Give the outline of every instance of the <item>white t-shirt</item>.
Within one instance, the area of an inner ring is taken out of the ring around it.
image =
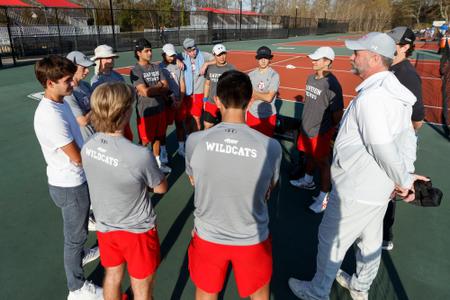
[[[53,186],[64,187],[74,187],[80,185],[86,181],[83,169],[71,163],[69,158],[60,148],[69,144],[74,140],[80,149],[83,147],[83,141],[79,127],[73,114],[69,106],[66,102],[58,103],[47,98],[43,97],[36,110],[34,118],[34,129],[42,150],[47,166],[48,183]]]

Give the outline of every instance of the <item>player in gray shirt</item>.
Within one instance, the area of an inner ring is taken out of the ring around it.
[[[159,243],[155,226],[155,213],[147,190],[152,189],[156,193],[163,193],[167,191],[167,182],[163,174],[159,169],[154,156],[148,148],[133,144],[123,136],[125,126],[131,118],[134,96],[132,88],[123,83],[106,83],[95,90],[92,96],[92,121],[98,132],[91,137],[83,147],[81,153],[84,168],[88,182],[91,200],[97,223],[97,233],[99,244],[101,261],[106,270],[104,290],[105,297],[115,295],[116,291],[120,291],[121,280],[114,280],[122,277],[126,264],[129,273],[132,278],[131,283],[135,295],[145,295],[145,299],[151,299],[153,275],[159,263]],[[128,245],[135,245],[131,249]]]
[[[294,186],[305,189],[314,190],[315,186],[313,179],[314,170],[318,168],[320,172],[320,192],[318,196],[313,197],[314,202],[309,208],[316,213],[323,212],[326,208],[328,201],[328,194],[331,188],[329,154],[330,156],[331,140],[336,131],[336,125],[339,124],[343,111],[343,100],[342,89],[337,79],[330,71],[331,65],[335,55],[331,47],[320,47],[313,53],[309,55],[312,63],[315,74],[309,76],[306,84],[304,106],[302,114],[302,123],[300,132],[297,143],[298,150],[305,152],[306,158],[306,166],[305,175],[297,180],[291,180],[290,183]]]
[[[269,136],[273,136],[276,124],[276,112],[275,101],[278,91],[280,81],[279,74],[269,66],[270,63],[273,56],[269,47],[263,46],[256,51],[256,58],[258,62],[258,68],[257,68],[248,74],[252,82],[253,88],[253,94],[246,117],[246,123],[251,127]]]
[[[186,89],[184,77],[184,71],[179,68],[176,63],[176,55],[175,47],[171,44],[165,44],[162,49],[162,61],[160,65],[161,70],[167,79],[169,86],[169,91],[166,97],[167,100],[165,109],[166,115],[166,128],[174,122],[175,122],[177,140],[179,145],[177,153],[184,158],[185,152],[185,129],[184,127],[187,115],[187,110],[186,103],[184,96]]]
[[[151,43],[144,38],[136,40],[134,52],[137,63],[130,72],[130,79],[137,92],[138,97],[136,107],[138,131],[141,144],[151,146],[159,166],[162,171],[166,173],[170,173],[171,169],[168,165],[168,155],[166,149],[166,132],[166,120],[164,110],[164,97],[169,89],[167,80],[159,65],[151,62],[152,56],[152,48]]]
[[[216,94],[217,84],[220,76],[227,71],[235,69],[233,65],[227,63],[227,54],[225,46],[221,44],[218,44],[214,46],[212,51],[214,55],[216,63],[209,66],[207,70],[205,75],[206,79],[204,87],[204,100],[205,104],[204,108],[205,112],[204,117],[204,128],[206,129],[210,128],[221,121],[221,117],[220,112],[218,108],[215,103],[214,97]]]
[[[68,103],[80,127],[80,129],[84,142],[94,133],[94,129],[90,123],[90,99],[92,91],[90,84],[84,80],[89,73],[89,67],[96,65],[82,53],[78,51],[72,51],[67,56],[67,58],[77,65],[77,70],[73,78],[73,83],[74,87],[72,95],[64,97],[64,101]]]
[[[186,86],[186,90],[185,101],[188,108],[188,118],[186,122],[186,129],[188,133],[202,129],[201,128],[201,118],[203,110],[203,98],[206,68],[210,65],[215,64],[214,56],[210,53],[202,51],[197,47],[194,39],[186,38],[183,42],[184,53],[182,54],[183,62],[185,66],[184,71]]]
[[[233,266],[241,297],[253,296],[257,297],[269,296],[269,285],[272,269],[271,250],[268,225],[269,221],[267,202],[271,190],[278,180],[281,157],[281,148],[278,142],[245,125],[245,110],[252,94],[252,86],[249,77],[244,73],[232,70],[224,73],[218,82],[217,95],[217,103],[223,117],[223,122],[208,130],[194,133],[189,136],[186,146],[186,171],[195,189],[194,234],[189,250],[190,275],[197,287],[197,295],[220,292],[229,261]]]

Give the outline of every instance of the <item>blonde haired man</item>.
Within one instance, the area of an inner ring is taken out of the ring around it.
[[[97,222],[97,234],[100,251],[101,264],[105,267],[104,294],[104,299],[121,299],[121,283],[126,265],[130,278],[134,299],[151,299],[154,274],[159,264],[160,258],[159,241],[155,223],[156,217],[148,192],[149,189],[156,193],[165,193],[167,189],[167,182],[163,174],[158,168],[155,158],[149,149],[132,143],[124,137],[124,128],[131,118],[134,96],[133,89],[124,83],[107,83],[98,87],[94,92],[91,99],[92,107],[92,121],[97,131],[85,145],[82,150],[82,156],[94,212]]]

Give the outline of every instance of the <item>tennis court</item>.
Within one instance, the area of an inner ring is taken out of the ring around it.
[[[1,299],[65,299],[67,293],[63,263],[63,247],[62,220],[59,211],[50,199],[46,181],[45,164],[33,130],[33,114],[39,102],[26,96],[43,90],[34,78],[33,64],[14,68],[0,70],[0,116],[1,166],[0,188],[2,192],[0,214],[2,221],[0,254],[2,258],[0,273]],[[440,208],[421,208],[402,203],[398,207],[395,229],[395,249],[390,252],[384,252],[379,272],[370,292],[370,299],[450,299],[450,237],[446,231],[450,226],[450,205],[449,201],[450,189],[446,172],[450,164],[450,141],[444,137],[441,126],[432,123],[424,125],[419,134],[417,172],[431,177],[435,185],[443,190],[444,198]],[[295,189],[289,185],[289,172],[297,158],[293,143],[282,140],[283,158],[280,182],[269,203],[273,244],[274,270],[271,285],[272,299],[281,300],[296,299],[287,286],[289,276],[309,280],[314,275],[317,246],[317,230],[322,216],[308,211],[313,192]],[[154,295],[156,299],[193,299],[195,287],[188,277],[186,252],[193,224],[193,190],[184,172],[184,160],[175,154],[176,138],[172,127],[168,133],[168,149],[171,159],[172,172],[168,177],[170,189],[162,198],[152,197],[158,217],[158,227],[163,261],[158,270]],[[342,47],[342,35],[326,35],[276,40],[262,40],[225,43],[229,51],[229,61],[242,71],[249,71],[257,66],[253,54],[260,45],[268,45],[274,52],[273,68],[280,73],[281,81],[279,108],[282,115],[296,117],[296,105],[303,97],[306,78],[313,71],[306,55],[322,44],[332,46],[338,56],[333,65],[334,73],[343,86],[346,105],[355,93],[354,89],[361,80],[350,72],[349,56],[351,52]],[[441,110],[440,83],[437,77],[438,57],[420,49],[413,58],[422,78],[428,120],[437,122]],[[101,285],[103,270],[97,260],[86,267],[86,277]],[[135,62],[132,52],[122,52],[116,66],[124,75]],[[222,299],[239,299],[232,272],[226,282]],[[350,299],[349,293],[334,283],[330,299]],[[350,250],[343,267],[346,271],[354,269],[354,258]],[[93,245],[96,241],[95,234],[90,232],[88,244]],[[160,60],[160,50],[155,48],[153,60]],[[201,50],[210,51],[212,46],[202,45]],[[124,289],[129,288],[129,281],[124,281]],[[285,68],[289,64],[296,68]]]

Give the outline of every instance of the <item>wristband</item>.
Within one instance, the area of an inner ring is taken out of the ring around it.
[[[208,102],[209,97],[208,99],[208,97],[204,97],[203,100],[203,102]]]

